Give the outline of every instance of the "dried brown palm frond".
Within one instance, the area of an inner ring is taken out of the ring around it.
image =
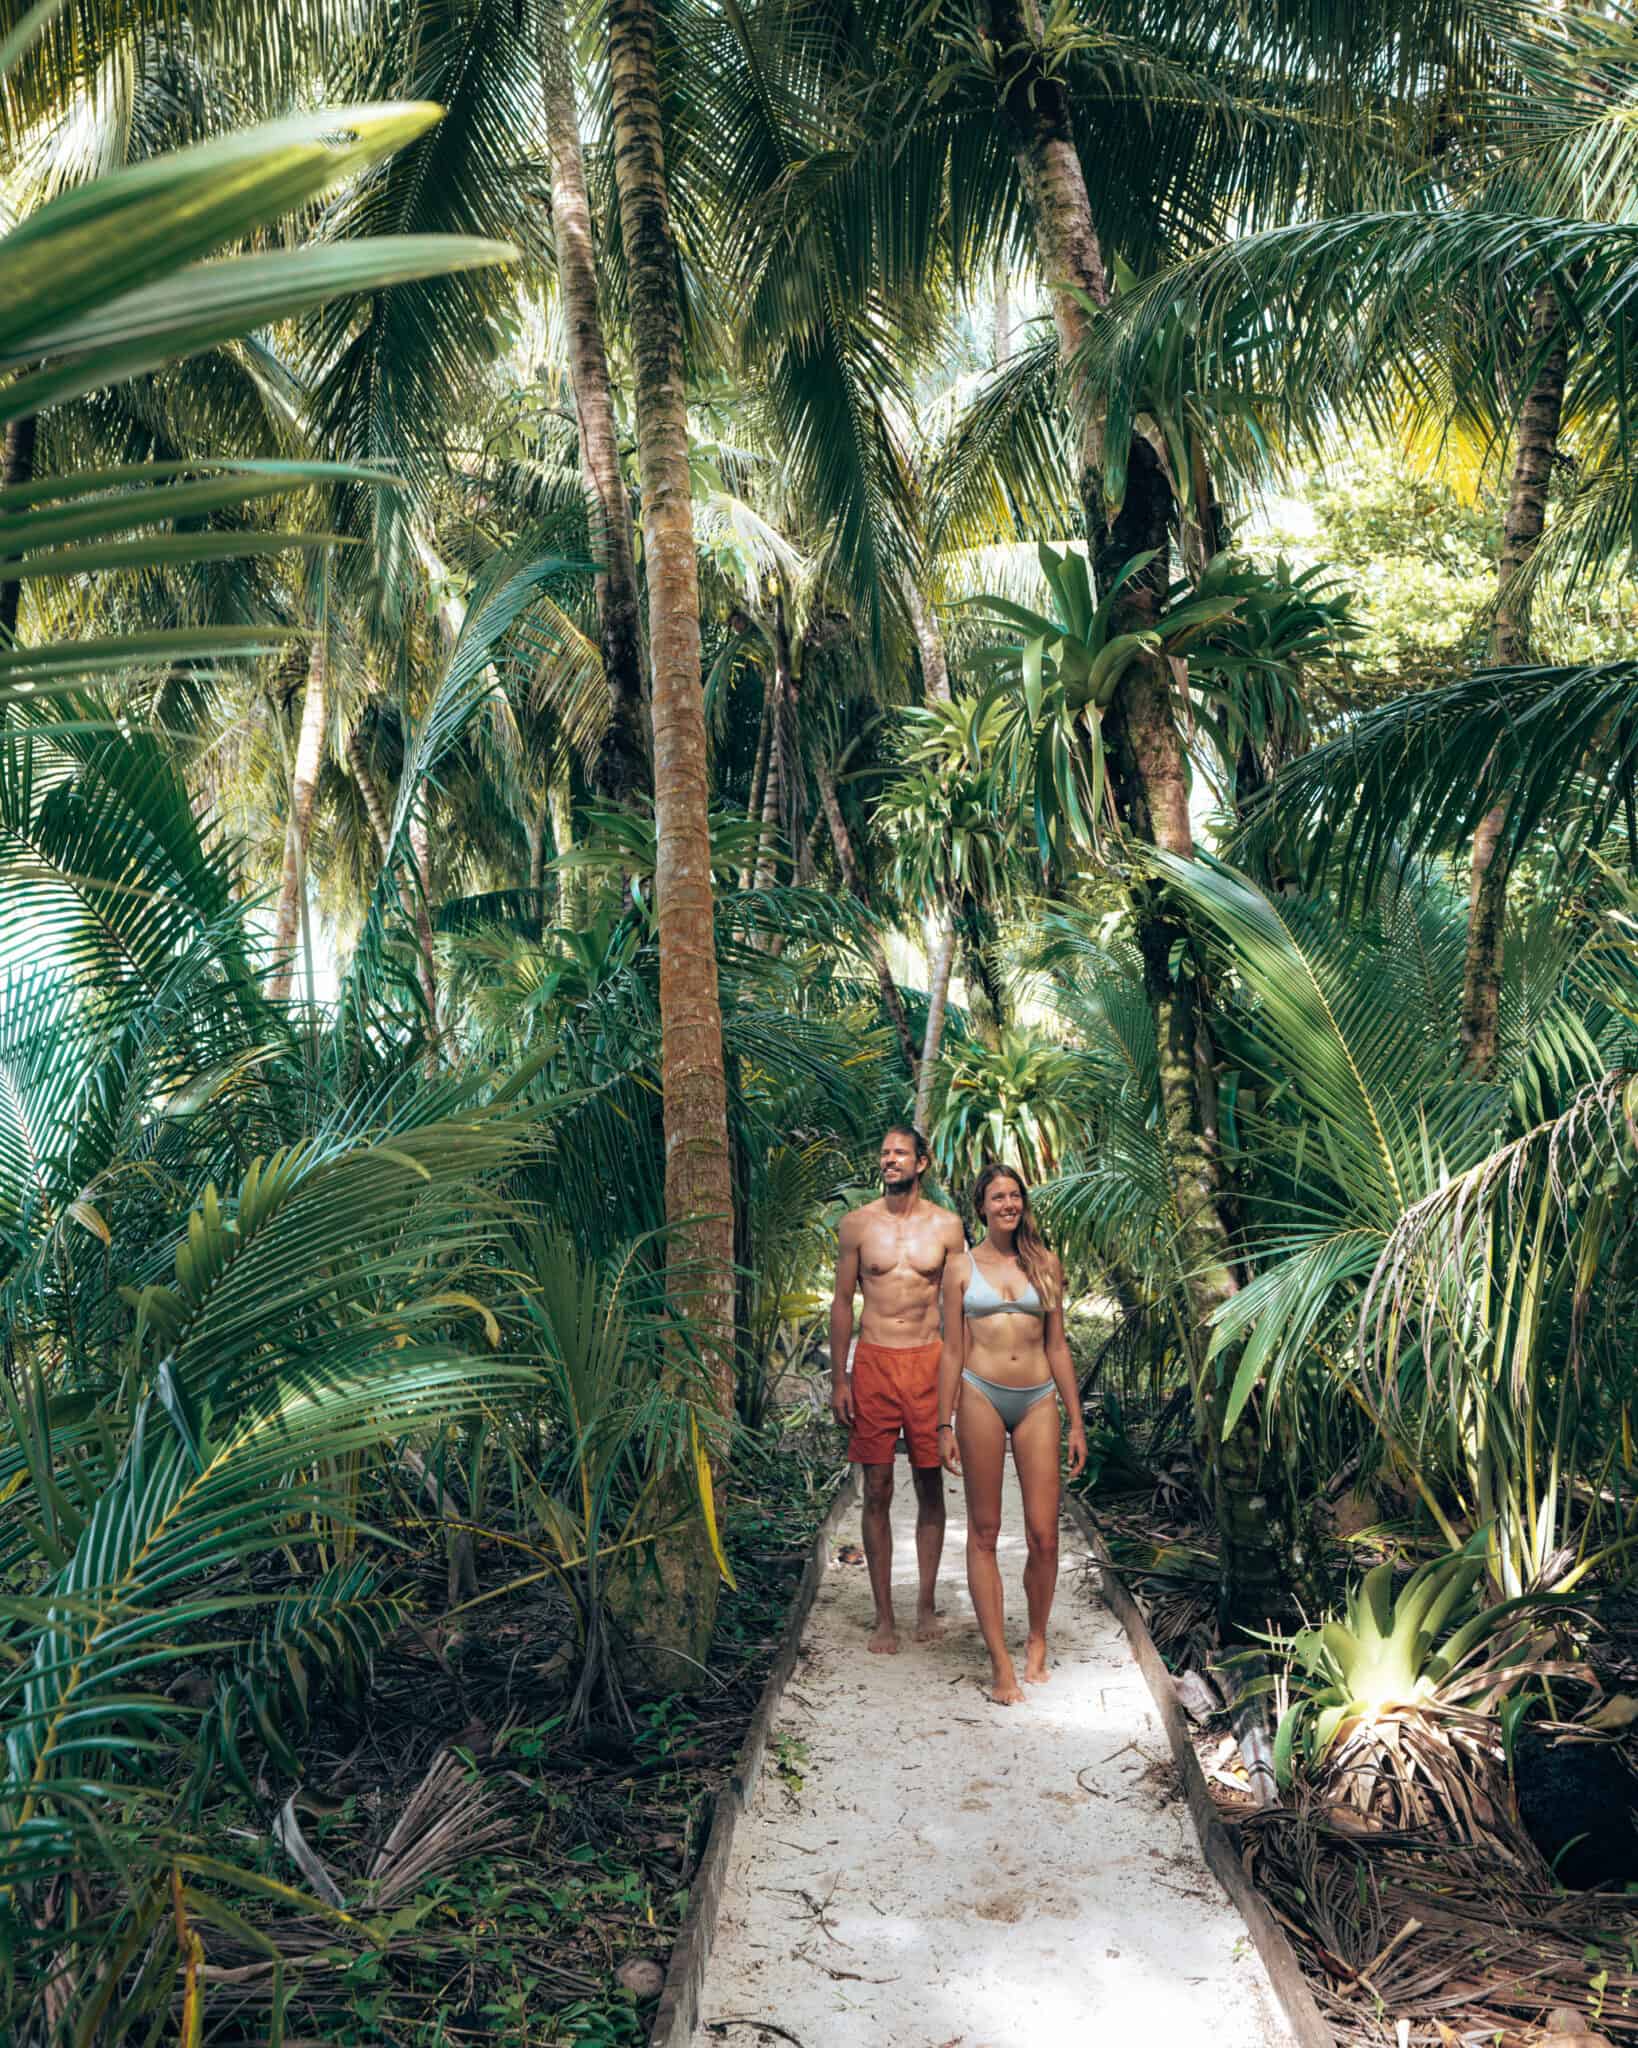
[[[410,1797],[370,1867],[368,1878],[374,1908],[390,1909],[439,1874],[498,1844],[512,1829],[491,1781],[475,1775],[461,1758],[446,1747],[437,1754]]]
[[[1439,1830],[1361,1831],[1305,1791],[1291,1804],[1253,1814],[1234,1812],[1245,1868],[1292,1939],[1322,2012],[1346,2048],[1383,2048],[1408,2039],[1412,2048],[1434,2048],[1453,2042],[1535,2048],[1544,2019],[1558,2007],[1584,2015],[1587,2030],[1625,2048],[1638,2042],[1638,1976],[1631,1944],[1638,1939],[1638,1902],[1629,1897],[1559,1892],[1539,1864],[1532,1871],[1487,1840],[1453,1845]]]

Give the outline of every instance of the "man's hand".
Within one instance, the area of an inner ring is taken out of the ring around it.
[[[851,1377],[846,1375],[833,1379],[831,1406],[834,1418],[842,1427],[851,1429],[854,1422],[854,1400]]]
[[[1068,1468],[1071,1477],[1078,1476],[1085,1467],[1088,1457],[1088,1447],[1083,1423],[1071,1423],[1068,1439]]]
[[[939,1436],[940,1454],[944,1469],[956,1476],[960,1476],[962,1471],[960,1455],[956,1434],[953,1428],[940,1429]]]

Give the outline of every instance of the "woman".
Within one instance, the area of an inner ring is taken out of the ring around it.
[[[1060,1429],[1058,1395],[1069,1413],[1069,1471],[1077,1475],[1085,1465],[1087,1449],[1077,1387],[1064,1329],[1062,1269],[1035,1229],[1024,1181],[1014,1169],[992,1162],[977,1180],[972,1203],[986,1235],[970,1252],[948,1259],[943,1283],[944,1344],[939,1382],[940,1448],[945,1468],[964,1479],[968,1511],[967,1568],[970,1593],[992,1666],[990,1698],[1002,1706],[1024,1700],[1005,1639],[1002,1585],[996,1557],[1004,1460],[1009,1435],[1023,1499],[1028,1556],[1023,1578],[1029,1615],[1025,1681],[1038,1684],[1048,1680],[1047,1625],[1057,1579]]]

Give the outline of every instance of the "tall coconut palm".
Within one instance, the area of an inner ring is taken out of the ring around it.
[[[701,686],[701,646],[682,324],[666,180],[653,0],[609,0],[607,24],[615,172],[628,281],[651,663],[667,1218],[674,1231],[674,1270],[680,1293],[704,1334],[720,1414],[733,1414],[734,1216],[720,1001],[713,933],[708,756]],[[700,1534],[692,1531],[660,1553],[668,1597],[656,1636],[695,1659],[710,1635],[718,1581],[715,1559]]]
[[[1464,141],[1405,184],[1386,186],[1372,210],[1273,228],[1178,267],[1137,294],[1094,348],[1094,380],[1125,417],[1138,362],[1174,306],[1184,303],[1225,379],[1278,401],[1284,419],[1313,438],[1350,416],[1391,431],[1415,420],[1511,453],[1488,658],[1496,670],[1529,662],[1529,592],[1544,562],[1596,576],[1627,555],[1627,520],[1638,481],[1619,422],[1630,389],[1626,335],[1632,213],[1631,75],[1621,38],[1595,16],[1498,18],[1498,88],[1475,98]],[[1469,841],[1471,889],[1467,962],[1461,1001],[1463,1057],[1476,1076],[1494,1070],[1508,878],[1521,838],[1496,774],[1483,771],[1490,796]],[[1544,549],[1548,485],[1568,432],[1580,471]]]
[[[286,825],[284,859],[276,908],[269,992],[278,1001],[289,995],[299,926],[305,925],[309,851],[314,805],[327,727],[328,619],[321,568],[319,572],[301,713],[289,780],[290,799]]]
[[[1019,0],[1001,0],[990,9],[998,110],[1012,136],[1035,233],[1037,265],[1049,286],[1063,357],[1072,364],[1083,355],[1093,311],[1109,303],[1108,274],[1062,80],[1048,64],[1038,24]],[[1191,1311],[1203,1326],[1238,1289],[1235,1232],[1214,1137],[1214,1113],[1200,1086],[1213,1058],[1196,982],[1174,965],[1182,931],[1161,895],[1141,884],[1134,899],[1138,945],[1156,1018],[1161,1104],[1176,1194],[1182,1262]],[[1104,750],[1115,811],[1132,838],[1187,862],[1194,854],[1185,769],[1166,665],[1147,650],[1125,667],[1104,719]],[[1126,580],[1117,623],[1132,632],[1153,631],[1163,602],[1173,509],[1171,491],[1154,448],[1139,438],[1130,445],[1124,496],[1112,525],[1106,518],[1091,395],[1083,389],[1076,397],[1085,425],[1079,483],[1089,533],[1103,537],[1096,564],[1101,587],[1134,560],[1147,565]],[[1226,1605],[1241,1622],[1266,1613],[1276,1595],[1279,1565],[1261,1495],[1257,1435],[1242,1428],[1219,1452]]]
[[[1562,311],[1551,279],[1538,284],[1532,305],[1528,346],[1539,365],[1519,415],[1498,566],[1498,594],[1489,650],[1492,665],[1521,666],[1529,660],[1529,570],[1545,528],[1549,484],[1557,453],[1568,366]],[[1495,1069],[1499,1038],[1499,1008],[1509,869],[1503,836],[1507,815],[1505,803],[1492,806],[1473,837],[1470,858],[1471,887],[1466,957],[1461,1004],[1461,1043],[1470,1072],[1487,1079]]]
[[[648,783],[639,598],[628,497],[622,468],[596,272],[593,227],[584,166],[569,36],[561,0],[544,0],[541,9],[541,66],[551,178],[553,241],[594,552],[599,565],[596,588],[603,670],[608,692],[608,718],[595,762],[595,785],[606,800],[625,801]]]

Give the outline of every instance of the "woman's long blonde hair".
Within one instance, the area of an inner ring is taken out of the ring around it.
[[[1021,1267],[1047,1309],[1059,1307],[1057,1277],[1051,1252],[1035,1225],[1028,1185],[1018,1169],[999,1161],[991,1161],[981,1172],[973,1188],[972,1201],[976,1221],[988,1229],[984,1214],[985,1197],[996,1180],[1005,1177],[1015,1182],[1021,1196],[1022,1208],[1013,1246]]]

